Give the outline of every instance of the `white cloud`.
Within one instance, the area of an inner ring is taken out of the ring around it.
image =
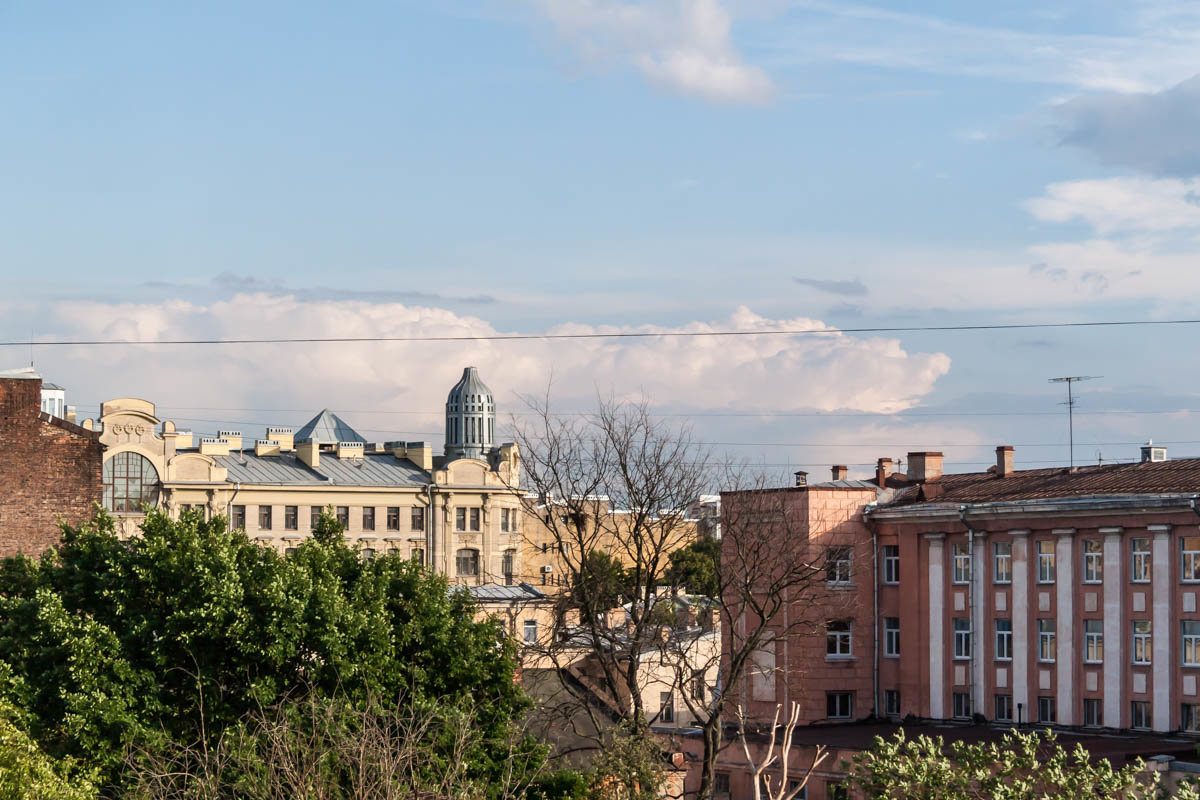
[[[939,353],[907,353],[896,339],[831,336],[702,337],[451,342],[187,346],[150,346],[42,348],[38,368],[52,380],[68,386],[74,403],[90,404],[118,396],[139,396],[168,407],[296,409],[291,418],[254,412],[226,420],[280,425],[302,420],[301,409],[383,409],[426,412],[440,408],[464,365],[477,364],[505,411],[515,409],[518,395],[543,393],[552,376],[556,401],[569,408],[591,408],[597,391],[627,398],[647,396],[658,405],[697,410],[851,409],[861,411],[899,411],[916,404],[950,368],[950,357]],[[61,337],[153,339],[492,335],[498,332],[487,322],[440,309],[358,301],[313,301],[263,294],[245,294],[206,306],[177,301],[158,304],[59,303],[52,313]],[[679,328],[560,325],[549,333],[740,330],[823,327],[814,319],[766,319],[743,307],[724,320],[690,323]],[[367,428],[403,435],[439,429],[438,415],[368,417]],[[196,422],[197,431],[217,427]]]
[[[585,60],[593,63],[624,62],[632,65],[651,81],[664,89],[722,103],[759,103],[768,99],[772,92],[771,80],[763,70],[745,62],[732,45],[730,15],[718,0],[650,0],[641,4],[619,0],[529,0],[539,11],[552,22],[559,34],[574,45]]]
[[[1050,184],[1042,196],[1027,201],[1025,207],[1039,220],[1060,223],[1078,220],[1085,222],[1102,235],[1127,232],[1168,231],[1191,228],[1200,230],[1200,180],[1129,178],[1068,181]]]

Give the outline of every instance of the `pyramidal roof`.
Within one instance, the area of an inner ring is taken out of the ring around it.
[[[305,439],[311,439],[318,444],[335,444],[339,442],[367,442],[364,438],[342,419],[328,409],[324,409],[294,433],[294,439],[298,442]]]

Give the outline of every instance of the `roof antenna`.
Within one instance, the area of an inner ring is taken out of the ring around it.
[[[1103,464],[1102,451],[1097,450],[1097,466],[1102,466]]]
[[[1102,376],[1070,376],[1068,377],[1059,377],[1048,379],[1052,383],[1066,383],[1068,388],[1068,401],[1059,405],[1066,405],[1068,408],[1069,426],[1069,447],[1070,467],[1072,470],[1074,466],[1073,453],[1073,410],[1076,401],[1073,396],[1073,384],[1077,382],[1104,377]]]

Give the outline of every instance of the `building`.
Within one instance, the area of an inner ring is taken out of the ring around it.
[[[233,429],[197,437],[156,416],[153,403],[128,397],[103,403],[96,427],[104,448],[104,506],[120,519],[125,535],[135,535],[146,506],[164,508],[173,516],[185,509],[198,509],[208,516],[223,515],[257,541],[285,552],[309,536],[322,510],[331,509],[346,527],[346,540],[368,557],[380,552],[400,552],[464,584],[510,583],[519,571],[520,553],[519,453],[515,444],[494,444],[495,402],[475,367],[467,367],[445,403],[447,439],[444,455],[436,455],[428,442],[369,442],[334,412],[324,409],[300,428],[270,427],[253,443]]]
[[[772,519],[789,518],[788,535],[799,534],[813,547],[812,563],[826,565],[826,589],[807,598],[807,612],[824,630],[772,642],[743,686],[734,687],[754,725],[769,725],[777,704],[800,703],[805,730],[792,763],[805,765],[818,741],[836,741],[843,750],[865,749],[884,722],[934,723],[947,738],[1030,723],[1072,728],[1119,762],[1150,747],[1171,755],[1193,752],[1200,729],[1200,459],[1167,460],[1166,449],[1148,443],[1137,462],[1057,469],[1015,470],[1013,447],[998,446],[996,464],[983,473],[943,474],[941,452],[909,452],[906,472],[894,472],[891,459],[880,459],[873,481],[847,481],[844,468],[834,466],[832,482],[780,489]],[[735,754],[722,761],[723,781],[736,797],[749,788],[744,759]],[[756,495],[737,493],[722,497],[724,525]],[[826,797],[840,779],[836,771],[820,775],[808,797]],[[831,592],[841,584],[854,602],[848,606]],[[727,650],[737,632],[724,635]]]
[[[75,407],[66,405],[66,392],[63,386],[44,381],[32,366],[28,367],[0,371],[0,378],[28,378],[42,380],[40,394],[40,410],[51,416],[66,420],[70,422],[75,422]]]
[[[74,525],[92,516],[95,504],[101,500],[101,445],[96,434],[43,410],[43,382],[32,370],[0,375],[0,484],[4,490],[0,495],[0,555],[6,556],[21,553],[36,556],[59,541],[59,524],[63,522]]]

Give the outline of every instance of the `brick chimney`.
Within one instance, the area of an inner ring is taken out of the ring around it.
[[[996,449],[996,473],[998,477],[1006,477],[1014,472],[1014,448],[1011,446],[998,446]]]
[[[875,481],[878,486],[882,488],[885,486],[887,478],[892,474],[893,462],[892,458],[878,458],[877,463]]]
[[[832,476],[832,480],[837,481],[846,480],[848,475],[848,467],[845,465],[833,465],[831,469]]]
[[[942,475],[944,453],[932,451],[908,452],[908,470],[907,475],[910,480],[920,482],[935,479]]]

